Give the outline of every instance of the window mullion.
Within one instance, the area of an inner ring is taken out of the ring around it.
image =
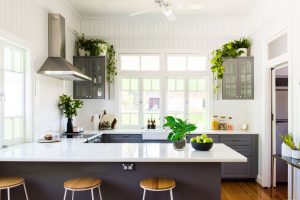
[[[184,80],[185,85],[184,89],[185,88],[184,96],[185,102],[184,100],[185,104],[184,117],[186,119],[188,119],[189,115],[188,117],[189,112],[188,114],[189,104],[189,98],[188,100],[189,94],[188,85],[187,81],[188,83],[188,78],[185,77]]]
[[[139,128],[145,127],[144,126],[144,120],[143,105],[144,105],[143,98],[143,90],[144,92],[143,78],[140,77],[139,80],[139,114],[138,112],[139,120]]]

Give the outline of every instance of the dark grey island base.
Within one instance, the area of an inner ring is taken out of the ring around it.
[[[187,163],[162,162],[158,163],[144,162],[135,163],[135,171],[123,171],[122,167],[122,163],[107,163],[103,162],[99,163],[53,162],[0,162],[0,176],[21,176],[25,177],[28,192],[30,200],[62,200],[64,192],[63,184],[65,180],[72,178],[86,176],[94,176],[103,179],[102,192],[103,200],[141,200],[143,191],[139,186],[139,182],[142,178],[159,176],[172,178],[176,180],[177,184],[174,190],[174,200],[220,200],[221,176],[221,163],[185,162]],[[167,200],[170,198],[168,192],[148,192],[146,200]],[[22,187],[18,187],[12,190],[11,195],[11,200],[21,200],[25,199],[24,192]],[[87,192],[75,192],[75,200],[87,200],[91,199],[91,195],[89,191]],[[4,199],[5,192],[3,189],[2,194],[2,199]],[[95,199],[99,198],[95,190]],[[71,194],[70,192],[67,199],[71,199]]]

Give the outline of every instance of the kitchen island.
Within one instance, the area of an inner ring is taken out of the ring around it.
[[[39,143],[29,143],[7,148],[0,151],[0,176],[21,176],[25,177],[30,198],[34,200],[51,200],[62,199],[64,190],[63,185],[64,181],[71,178],[83,176],[95,176],[101,178],[103,181],[102,191],[103,195],[103,200],[133,200],[142,198],[142,190],[139,186],[140,179],[148,177],[167,177],[175,179],[177,183],[174,193],[174,200],[196,200],[203,199],[208,200],[220,199],[221,175],[221,163],[240,162],[247,162],[247,158],[227,146],[223,144],[214,144],[213,148],[207,152],[195,151],[189,144],[184,151],[178,151],[174,150],[172,144],[160,143],[84,143],[84,139],[63,139],[61,142],[45,144]],[[169,198],[168,192],[155,193],[149,192],[148,199],[164,200]],[[17,188],[12,195],[12,199],[23,199],[23,194],[22,188]],[[90,199],[90,192],[83,192],[76,194],[76,199]],[[130,166],[133,165],[133,170],[124,170],[123,164]]]

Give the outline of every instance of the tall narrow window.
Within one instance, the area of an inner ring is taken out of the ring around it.
[[[160,114],[161,101],[160,88],[160,80],[158,79],[150,79],[146,78],[144,79],[143,80],[143,111],[144,125],[146,125],[148,120],[151,119],[156,121],[157,123],[155,124],[159,124]]]
[[[25,74],[25,51],[19,48],[7,45],[4,45],[3,50],[3,63],[4,67],[3,76],[3,86],[4,96],[3,94],[4,102],[4,130],[3,141],[5,145],[9,145],[23,142],[25,137]]]
[[[120,104],[121,109],[120,111],[121,119],[121,123],[125,126],[137,126],[139,123],[139,80],[135,78],[122,78],[121,81],[120,101],[121,105]]]
[[[184,118],[185,106],[185,88],[184,79],[168,79],[168,89],[166,101],[167,111],[168,115],[171,115],[180,118]]]

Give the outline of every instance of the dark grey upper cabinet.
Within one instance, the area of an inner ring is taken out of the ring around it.
[[[254,58],[252,57],[237,57],[239,58],[234,58],[224,59],[223,66],[224,64],[225,70],[224,75],[222,83],[222,98],[225,99],[254,99]]]
[[[105,76],[106,60],[104,56],[90,56],[92,57],[84,56],[82,57],[76,56],[73,59],[73,61],[74,65],[80,69],[82,71],[88,76],[92,78],[92,81],[74,81],[73,86],[73,94],[74,98],[81,99],[104,99],[105,97]]]

